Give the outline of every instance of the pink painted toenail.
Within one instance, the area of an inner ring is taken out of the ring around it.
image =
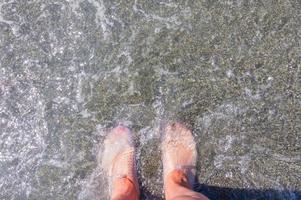
[[[130,130],[126,127],[121,125],[118,125],[115,129],[116,131],[122,133],[127,132]]]

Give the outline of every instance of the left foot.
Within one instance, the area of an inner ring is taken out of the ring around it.
[[[129,180],[129,181],[133,183],[138,193],[139,189],[138,190],[137,172],[135,166],[135,158],[134,156],[135,150],[130,130],[126,127],[120,125],[113,129],[112,129],[105,139],[104,144],[105,146],[102,161],[102,168],[106,171],[109,178],[108,180],[109,184],[110,194],[114,188],[112,188],[118,179],[122,179],[125,178]]]

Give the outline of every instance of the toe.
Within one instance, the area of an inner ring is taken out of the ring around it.
[[[129,133],[130,132],[129,128],[126,128],[128,127],[121,125],[119,125],[113,129],[112,132],[114,132],[118,134],[122,134]]]

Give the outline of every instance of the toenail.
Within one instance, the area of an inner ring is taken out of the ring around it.
[[[128,130],[128,128],[124,126],[120,125],[118,125],[115,129],[116,131],[121,132],[127,132]]]

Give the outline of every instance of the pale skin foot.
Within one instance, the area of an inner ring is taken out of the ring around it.
[[[191,190],[195,176],[195,167],[197,155],[196,150],[196,146],[191,133],[186,127],[178,123],[173,123],[166,126],[162,142],[162,154],[164,174],[164,187],[166,198],[168,200],[174,200],[178,199],[187,200],[207,200],[208,198],[199,193],[195,192]],[[107,172],[111,199],[116,200],[126,200],[128,199],[135,200],[139,199],[139,189],[137,179],[137,174],[134,156],[135,151],[130,130],[123,126],[118,126],[110,131],[104,142],[105,149],[103,154],[102,165],[103,169]]]
[[[183,125],[179,123],[171,123],[166,126],[163,135],[161,145],[162,153],[164,184],[165,195],[167,200],[175,200],[179,199],[184,200],[208,200],[208,198],[203,195],[192,190],[195,179],[196,163],[197,156],[196,145],[192,134],[190,130]]]
[[[131,199],[139,199],[139,191],[137,179],[137,173],[135,163],[135,150],[130,130],[126,127],[120,125],[110,131],[106,138],[104,142],[104,149],[102,161],[102,167],[107,174],[110,192],[111,199],[127,199],[127,195],[131,197]]]
[[[190,130],[189,130],[183,125],[179,123],[171,123],[166,126],[162,140],[162,159],[163,163],[164,181],[170,173],[175,170],[180,170],[184,172],[187,176],[190,185],[192,186],[194,182],[195,176],[196,161],[197,157],[196,146],[193,136]]]

